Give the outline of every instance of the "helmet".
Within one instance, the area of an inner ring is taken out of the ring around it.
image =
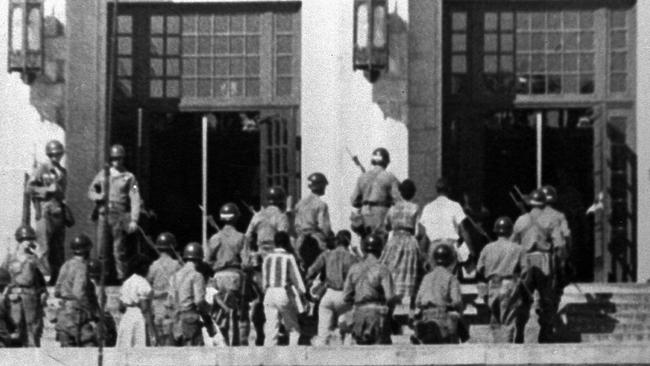
[[[538,206],[543,206],[546,202],[546,196],[542,189],[537,189],[532,191],[530,195],[528,197],[528,204],[535,207]]]
[[[81,234],[73,239],[70,243],[70,247],[74,254],[85,254],[89,252],[92,246],[92,241],[87,235]]]
[[[513,224],[512,220],[508,217],[507,216],[503,216],[498,218],[495,222],[493,230],[495,234],[496,234],[500,236],[509,236],[512,234],[513,228]]]
[[[46,144],[45,151],[47,156],[58,155],[63,155],[64,151],[64,149],[63,145],[60,141],[56,140],[51,140]]]
[[[126,154],[123,146],[119,144],[116,144],[110,147],[110,158],[113,159],[120,158],[124,158]]]
[[[364,252],[378,254],[382,252],[383,246],[383,239],[378,235],[374,234],[370,234],[363,239],[362,245],[362,249]]]
[[[283,204],[286,198],[286,194],[283,188],[279,186],[275,186],[270,188],[269,188],[267,192],[267,199],[269,203],[274,204]]]
[[[88,263],[87,267],[88,275],[92,278],[99,278],[101,274],[101,262],[97,259],[91,259]]]
[[[316,173],[313,173],[307,178],[308,182],[308,187],[313,190],[316,189],[321,189],[328,185],[328,181],[324,174],[323,174],[319,172],[314,172]]]
[[[22,225],[16,230],[15,234],[15,238],[17,242],[20,242],[28,240],[36,240],[36,234],[34,230],[31,226],[27,225]]]
[[[434,262],[438,265],[446,266],[452,263],[453,259],[454,253],[451,247],[445,244],[440,244],[434,249],[433,256]]]
[[[191,242],[185,246],[183,253],[183,259],[186,260],[194,260],[201,261],[203,258],[203,250],[201,244],[197,242]]]
[[[555,203],[557,200],[557,192],[555,188],[553,186],[549,185],[544,185],[541,189],[544,194],[546,198],[546,202],[549,203]]]
[[[237,221],[240,216],[240,211],[237,205],[233,203],[226,203],[220,208],[219,215],[220,220],[226,223],[232,223]]]
[[[381,147],[376,149],[372,152],[372,156],[371,163],[374,165],[378,165],[386,167],[390,162],[390,157],[389,153],[385,148]]]
[[[11,277],[9,272],[5,269],[4,268],[0,268],[0,286],[4,286],[8,285],[11,281]]]
[[[168,232],[164,232],[160,234],[159,234],[157,238],[155,243],[155,247],[158,249],[164,249],[175,248],[177,243],[175,236],[172,233]]]

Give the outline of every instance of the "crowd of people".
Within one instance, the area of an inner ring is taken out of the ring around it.
[[[248,345],[254,329],[256,345],[299,344],[327,345],[344,344],[390,344],[396,306],[407,309],[413,344],[460,343],[471,337],[462,315],[464,308],[458,275],[473,262],[478,280],[487,283],[487,293],[480,294],[490,309],[494,341],[522,343],[531,305],[537,303],[540,327],[538,342],[554,341],[554,322],[564,279],[561,274],[566,264],[570,235],[564,215],[551,206],[557,194],[551,186],[536,190],[524,199],[528,209],[514,222],[506,216],[497,219],[492,230],[498,238],[480,249],[469,245],[464,227],[471,221],[460,204],[449,198],[450,186],[443,177],[436,184],[437,198],[421,209],[413,200],[417,189],[409,178],[401,182],[386,169],[391,160],[388,151],[380,147],[372,153],[372,168],[361,173],[352,195],[351,231],[360,236],[360,251],[351,247],[352,234],[349,230],[332,231],[327,203],[322,199],[329,182],[323,173],[313,173],[307,178],[310,194],[293,207],[287,207],[287,197],[282,187],[272,187],[266,192],[265,205],[254,215],[244,234],[235,228],[241,215],[236,203],[223,204],[219,212],[220,226],[205,247],[193,241],[184,246],[181,255],[174,233],[161,232],[154,244],[158,257],[153,261],[141,254],[125,256],[124,237],[138,228],[140,199],[135,176],[124,168],[124,147],[112,146],[110,172],[100,172],[90,186],[89,198],[96,202],[99,241],[111,237],[116,275],[122,282],[119,297],[119,325],[105,309],[106,294],[101,293],[102,262],[90,258],[93,241],[86,235],[77,236],[69,243],[74,256],[62,264],[58,263],[62,242],[64,226],[74,221],[65,205],[65,169],[59,164],[64,148],[57,140],[45,146],[50,161],[38,167],[30,181],[40,235],[25,222],[16,232],[16,242],[0,271],[0,343],[6,346],[39,346],[43,328],[44,307],[48,297],[47,276],[60,303],[55,328],[61,346],[151,346]],[[316,334],[312,338],[305,326],[309,318],[316,320]]]

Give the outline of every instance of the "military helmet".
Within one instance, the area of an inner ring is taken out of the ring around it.
[[[92,247],[92,241],[86,234],[82,234],[72,239],[70,243],[70,247],[74,254],[85,254],[89,252]]]
[[[225,223],[233,223],[237,221],[240,216],[240,211],[237,205],[231,202],[225,204],[220,208],[219,215],[220,220]]]
[[[48,156],[63,155],[64,151],[64,149],[63,145],[60,141],[56,140],[51,140],[46,144],[45,149],[46,155]]]
[[[453,249],[448,245],[444,244],[440,244],[435,248],[433,253],[433,257],[435,264],[439,265],[446,266],[452,263],[454,254]]]
[[[509,236],[512,234],[513,228],[513,223],[511,219],[509,217],[505,216],[501,216],[495,221],[493,230],[496,235],[501,236]]]
[[[94,278],[99,278],[101,275],[101,262],[97,259],[92,259],[88,261],[87,269],[89,277]]]
[[[111,146],[110,151],[110,158],[113,159],[124,158],[126,154],[125,150],[123,146],[119,144],[116,144]]]
[[[528,197],[528,204],[534,207],[543,206],[546,202],[546,196],[542,189],[536,189],[532,191]]]
[[[284,202],[286,198],[286,194],[283,188],[279,186],[274,186],[270,188],[269,188],[267,192],[267,200],[270,204],[274,204],[278,205],[284,203]]]
[[[371,234],[366,236],[363,240],[362,245],[362,249],[364,252],[373,253],[378,255],[383,249],[383,244],[384,246],[383,240],[380,235],[375,234]]]
[[[313,190],[314,189],[321,189],[328,185],[329,183],[326,177],[323,173],[317,172],[310,174],[308,178],[307,177],[308,183],[308,187]]]
[[[158,249],[164,249],[175,248],[177,243],[175,236],[172,233],[168,232],[164,232],[160,234],[159,234],[157,238],[155,243],[155,247]]]
[[[186,260],[194,260],[201,261],[203,258],[203,250],[201,244],[197,242],[189,242],[185,247],[183,251],[183,259]]]
[[[27,225],[22,225],[16,230],[15,234],[15,238],[17,242],[20,242],[28,240],[36,240],[36,234],[34,230],[31,226]]]
[[[544,185],[541,189],[544,194],[546,198],[546,202],[549,203],[555,203],[557,200],[557,192],[555,188],[553,186],[549,185]]]
[[[374,165],[378,165],[386,167],[390,162],[390,156],[388,150],[382,147],[378,147],[380,148],[375,149],[372,154],[371,163]]]
[[[4,286],[8,285],[11,281],[11,277],[9,272],[8,270],[4,268],[0,268],[0,286]]]

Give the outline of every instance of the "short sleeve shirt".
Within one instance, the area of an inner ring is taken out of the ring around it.
[[[441,195],[433,201],[424,207],[420,221],[426,232],[426,234],[431,241],[438,239],[448,239],[459,240],[458,228],[460,224],[467,217],[459,203],[452,200],[445,196]]]
[[[140,301],[149,299],[152,295],[152,288],[145,278],[136,274],[134,274],[127,279],[123,284],[120,290],[120,299],[124,304],[129,305],[137,305]]]

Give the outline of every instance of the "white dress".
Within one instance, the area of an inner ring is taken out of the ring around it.
[[[136,274],[132,274],[123,284],[120,291],[120,299],[127,307],[126,311],[120,321],[117,333],[117,340],[116,345],[118,348],[135,347],[145,347],[147,344],[147,337],[144,317],[141,310],[138,306],[141,300],[146,300],[152,298],[152,289],[146,279]]]

